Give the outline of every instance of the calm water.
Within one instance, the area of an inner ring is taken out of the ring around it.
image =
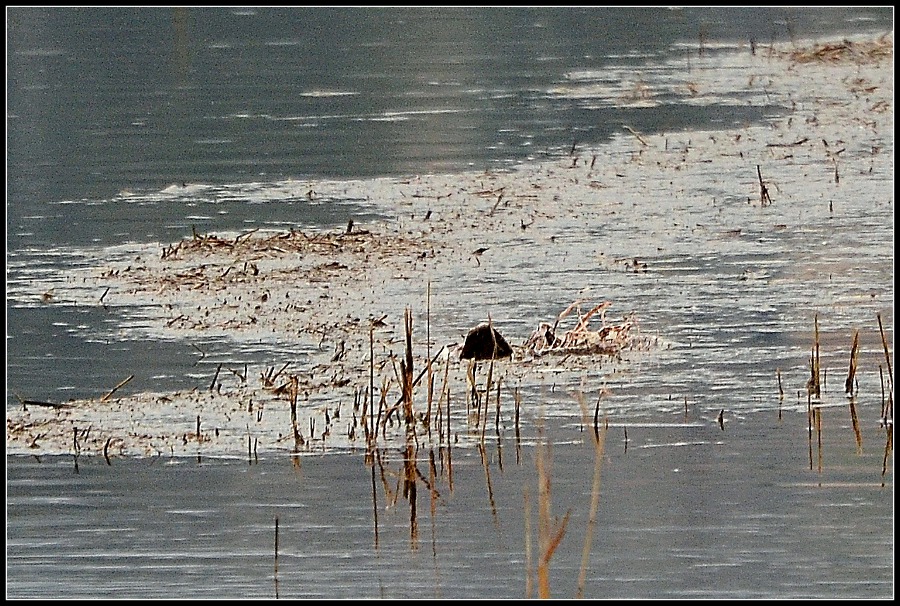
[[[193,387],[194,352],[179,342],[116,338],[118,325],[128,318],[96,308],[43,306],[21,296],[24,284],[84,262],[92,246],[177,240],[191,233],[272,225],[335,226],[372,211],[364,200],[334,199],[318,205],[275,197],[273,184],[283,179],[358,178],[505,167],[567,153],[571,144],[600,145],[627,124],[644,133],[739,126],[786,114],[787,104],[658,105],[652,108],[601,106],[548,92],[582,72],[650,73],[674,59],[689,65],[700,43],[730,45],[894,30],[892,9],[483,10],[175,9],[8,9],[7,312],[7,407],[16,406],[16,395],[49,400],[96,396],[140,367],[172,389]],[[454,452],[452,491],[439,464],[440,505],[432,518],[427,491],[418,496],[418,539],[411,540],[409,501],[387,508],[380,491],[380,547],[374,546],[370,471],[360,453],[304,458],[300,470],[278,457],[253,462],[216,459],[114,461],[16,458],[7,459],[7,595],[11,597],[314,597],[484,597],[525,595],[523,486],[529,485],[535,511],[534,446],[506,438],[482,456],[470,450]],[[857,455],[846,407],[827,409],[824,471],[810,470],[805,405],[788,398],[789,415],[779,422],[776,401],[723,399],[722,376],[745,377],[748,392],[773,380],[752,375],[756,359],[693,372],[693,356],[681,352],[659,363],[681,383],[654,387],[653,374],[619,391],[618,407],[639,409],[647,428],[631,427],[626,450],[622,427],[611,427],[586,597],[887,597],[893,594],[893,475],[881,488],[884,439],[874,401],[860,412],[865,429],[863,455]],[[572,511],[567,534],[552,565],[554,595],[574,596],[588,507],[593,453],[572,424],[554,429],[554,514]],[[704,333],[678,324],[687,317],[656,302],[657,323],[667,322],[713,357],[739,330]],[[699,270],[713,276],[738,259],[711,254],[666,260],[672,281]],[[712,288],[687,303],[696,326],[716,326],[731,299]],[[698,402],[685,425],[678,408],[646,397],[692,392]],[[204,184],[205,196],[159,196],[161,189],[180,183]],[[268,362],[272,347],[263,342],[241,353],[244,360]],[[778,313],[766,308],[748,310],[750,321],[775,327]],[[272,559],[275,515],[281,530],[277,587]],[[115,197],[121,192],[149,192],[144,203],[122,205]],[[740,408],[723,431],[709,410]],[[763,329],[757,345],[783,354]],[[206,351],[232,352],[233,343],[212,341]],[[892,257],[879,239],[859,245]],[[878,375],[862,380],[870,395],[878,391]],[[629,281],[618,298],[638,297]],[[397,460],[386,463],[388,478],[400,468]],[[271,194],[276,204],[247,203]],[[892,286],[879,291],[892,304]]]
[[[123,597],[372,597],[519,598],[526,594],[525,486],[533,517],[537,510],[534,451],[509,439],[487,449],[485,467],[476,453],[452,452],[453,488],[447,483],[448,465],[433,453],[439,494],[434,517],[429,492],[419,486],[416,533],[411,530],[409,500],[388,507],[378,469],[378,545],[376,550],[370,473],[361,454],[304,457],[298,469],[285,460],[240,461],[232,460],[116,460],[110,468],[101,460],[80,460],[76,474],[72,457],[17,461],[8,471],[7,596]],[[585,597],[606,598],[872,598],[893,594],[892,498],[879,482],[880,453],[873,433],[869,454],[857,457],[843,409],[826,413],[825,472],[809,470],[805,415],[756,414],[727,425],[689,423],[685,426],[630,428],[627,447],[622,427],[610,427]],[[556,444],[550,452],[554,517],[571,512],[566,534],[551,563],[551,592],[554,597],[575,597],[589,509],[593,452],[588,444]],[[390,485],[402,468],[397,454],[386,454],[383,464]],[[279,571],[274,570],[275,517],[279,523]],[[429,453],[420,451],[419,472],[429,478]],[[746,465],[748,459],[771,461],[765,466]],[[861,484],[859,470],[869,468],[869,480]]]

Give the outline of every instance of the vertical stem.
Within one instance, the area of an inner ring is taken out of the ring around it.
[[[531,511],[529,497],[528,486],[526,484],[523,496],[524,504],[525,550],[526,570],[526,590],[525,595],[526,599],[531,599],[533,591],[532,553]]]
[[[427,392],[427,405],[425,419],[426,426],[429,436],[431,436],[432,395],[432,385],[433,381],[432,374],[430,325],[430,311],[431,285],[429,280],[427,284],[426,299],[426,351],[428,363],[427,370],[427,382],[426,386]]]
[[[594,473],[592,485],[590,510],[583,551],[581,567],[576,595],[578,599],[583,598],[585,583],[591,548],[593,534],[599,505],[601,471],[604,451],[605,439],[607,430],[605,426],[603,431],[595,441],[595,452]]]
[[[366,431],[373,436],[377,436],[377,425],[375,425],[374,398],[374,323],[370,328],[370,374],[369,397],[369,414],[372,418],[373,425],[370,432]]]

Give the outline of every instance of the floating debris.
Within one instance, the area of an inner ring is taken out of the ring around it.
[[[619,324],[607,324],[604,311],[613,303],[605,300],[582,315],[579,308],[584,301],[578,300],[560,313],[555,323],[541,322],[523,346],[526,351],[536,355],[542,355],[548,353],[586,355],[616,355],[635,344],[630,332],[636,324],[633,317],[625,319]],[[573,328],[559,333],[559,323],[573,312],[577,312],[578,321]],[[601,326],[595,331],[589,327],[591,319],[599,312]]]

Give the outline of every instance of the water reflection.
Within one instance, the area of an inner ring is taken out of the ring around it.
[[[774,412],[747,415],[731,423],[724,434],[714,424],[688,429],[689,440],[678,426],[633,428],[629,451],[608,448],[598,460],[592,432],[559,435],[542,446],[528,446],[521,463],[500,465],[500,443],[489,440],[475,453],[453,458],[452,469],[433,448],[385,448],[325,457],[311,452],[295,467],[287,457],[263,457],[252,462],[221,459],[114,459],[110,468],[100,459],[83,459],[74,475],[71,458],[15,458],[9,468],[8,596],[195,596],[294,597],[433,596],[464,598],[483,596],[484,578],[491,578],[492,596],[516,598],[525,595],[528,574],[537,595],[539,558],[555,545],[542,573],[552,597],[572,597],[581,586],[585,597],[876,597],[890,590],[890,562],[851,557],[863,543],[871,554],[889,547],[890,538],[866,521],[890,514],[890,499],[878,485],[881,452],[858,455],[846,411],[822,409],[822,468],[807,466],[804,413],[792,412],[779,422]],[[597,527],[584,564],[585,537],[592,523]],[[591,479],[602,460],[602,483]],[[525,557],[529,527],[532,534],[530,559]],[[277,573],[273,543],[278,519]],[[205,582],[213,568],[217,583]]]

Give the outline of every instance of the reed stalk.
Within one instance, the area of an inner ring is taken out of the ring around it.
[[[484,412],[482,424],[481,439],[482,444],[484,443],[487,420],[488,408],[491,390],[493,369],[497,349],[496,336],[492,324],[491,316],[489,314],[488,319],[488,327],[492,340],[492,352],[488,367],[488,371],[486,379],[484,403]],[[481,420],[481,415],[478,419]]]
[[[855,437],[856,445],[856,455],[862,455],[862,436],[854,398],[850,398],[849,406],[851,418],[851,421]]]
[[[279,519],[276,514],[275,519],[274,555],[274,566],[273,577],[275,594],[276,600],[279,596],[278,566],[279,550]]]
[[[373,461],[370,467],[372,496],[373,514],[374,538],[374,547],[377,552],[379,546],[379,536],[378,511],[375,467],[373,456]]]
[[[564,537],[571,511],[567,512],[562,521],[554,524],[551,515],[551,479],[548,469],[549,463],[546,452],[547,447],[545,442],[540,442],[537,448],[537,462],[539,501],[538,505],[539,515],[538,541],[539,551],[537,572],[538,588],[538,597],[545,599],[550,599],[550,585],[549,566],[553,555]]]
[[[813,396],[818,400],[821,395],[820,370],[820,350],[819,339],[818,314],[816,314],[814,320],[814,344],[810,359],[810,368],[811,376],[807,383],[807,391],[809,395]]]
[[[499,521],[497,515],[497,510],[492,487],[492,483],[489,468],[489,464],[487,459],[485,447],[483,441],[476,445],[480,455],[482,466],[484,470],[489,500],[492,516],[495,526],[499,527]]]
[[[854,333],[852,342],[848,374],[847,378],[845,381],[845,393],[851,395],[851,396],[855,394],[854,387],[854,381],[857,369],[859,346],[859,332],[857,329]]]
[[[818,472],[821,476],[823,465],[822,440],[822,414],[821,407],[816,406],[814,410],[817,438],[817,450]]]
[[[404,457],[404,475],[403,490],[404,496],[409,501],[410,507],[410,545],[413,550],[418,549],[418,530],[417,507],[417,478],[418,474],[415,463],[415,452],[413,446],[412,441],[408,439],[406,445]]]
[[[426,293],[426,353],[428,362],[427,367],[427,379],[426,383],[427,389],[427,401],[425,419],[426,428],[430,439],[431,435],[432,395],[433,377],[431,355],[430,318],[431,284],[430,279],[427,284]]]
[[[584,590],[593,537],[599,505],[601,473],[607,429],[606,425],[594,441],[595,451],[594,471],[593,476],[588,524],[586,530],[577,590],[576,598],[580,599],[584,597]]]
[[[366,416],[366,406],[364,401],[362,424],[363,422],[367,446],[371,448],[374,444],[374,440],[377,436],[377,428],[374,407],[374,323],[370,327],[369,343],[370,347],[370,365],[368,399],[368,415],[372,418],[371,423],[372,425],[371,430],[369,426],[370,421]]]
[[[814,422],[814,414],[811,402],[811,396],[808,392],[807,397],[807,406],[808,428],[808,440],[809,462],[810,470],[813,470],[813,449],[812,442]]]
[[[525,595],[526,599],[532,599],[533,589],[532,546],[531,513],[531,507],[529,497],[528,485],[526,484],[523,491],[523,496],[525,543],[526,575],[526,588]]]
[[[501,386],[502,382],[499,378],[496,383],[497,385],[496,405],[495,422],[495,430],[499,440],[500,430],[501,404]]]
[[[401,360],[404,418],[406,426],[406,430],[408,434],[415,431],[415,419],[413,411],[413,377],[414,373],[413,368],[412,333],[413,328],[411,310],[407,308],[404,315],[405,325],[405,360]]]
[[[881,417],[893,419],[893,379],[891,357],[880,314],[877,314],[878,323],[886,362],[887,372],[887,385],[888,387],[887,402],[884,413]]]

